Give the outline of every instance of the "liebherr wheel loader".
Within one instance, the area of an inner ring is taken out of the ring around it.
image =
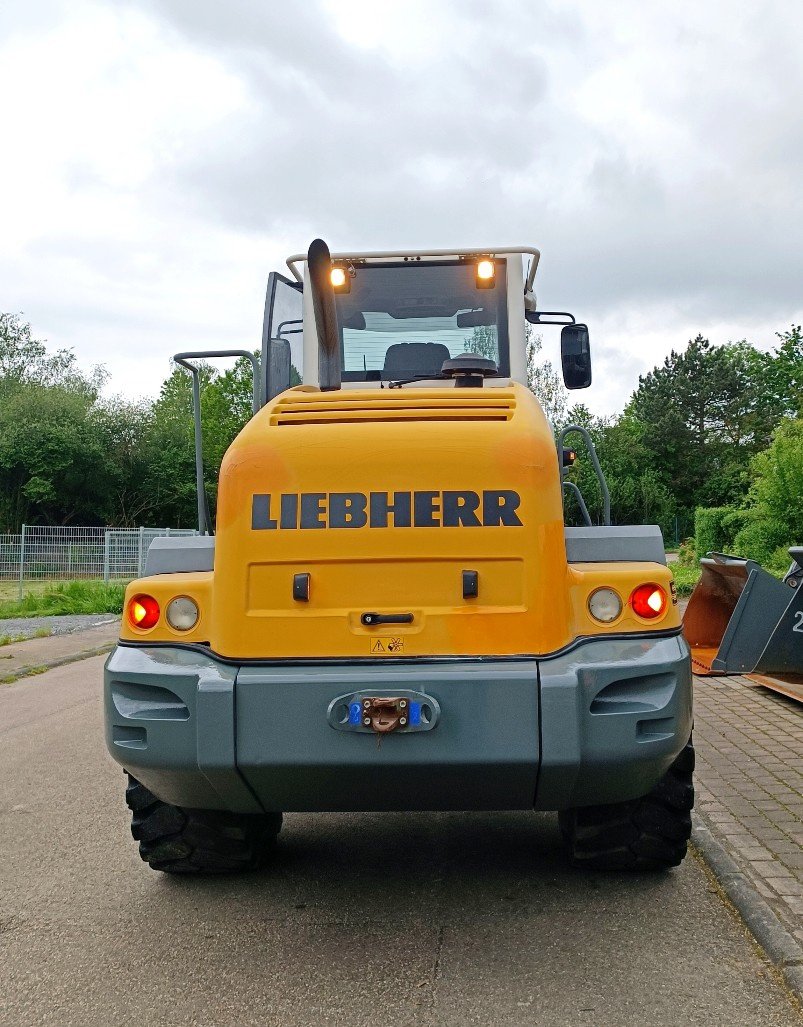
[[[525,323],[560,325],[563,376],[568,388],[584,388],[591,379],[588,329],[568,314],[538,310],[532,288],[540,253],[528,247],[334,254],[318,239],[306,253],[289,258],[290,277],[270,276],[253,417],[229,448],[220,470],[216,528],[212,537],[199,473],[199,537],[157,539],[148,552],[145,576],[129,584],[119,642],[105,668],[106,739],[110,754],[128,773],[127,799],[141,856],[155,870],[173,873],[236,871],[257,867],[272,849],[285,811],[556,810],[571,860],[585,867],[662,869],[679,864],[686,852],[693,798],[692,695],[690,664],[660,530],[649,526],[564,526],[564,464],[572,455],[558,442],[527,382]],[[191,354],[181,354],[182,363],[199,379]],[[201,458],[200,421],[196,405],[197,456]]]

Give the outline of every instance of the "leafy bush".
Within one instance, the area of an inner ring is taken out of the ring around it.
[[[678,550],[678,559],[677,563],[681,566],[686,567],[697,567],[697,556],[694,538],[689,538],[683,540]]]
[[[755,509],[770,519],[776,521],[786,529],[786,536],[782,541],[791,544],[801,541],[803,529],[803,418],[786,419],[781,422],[768,449],[758,454],[751,463],[754,480],[750,493],[750,499]]]
[[[789,564],[787,548],[803,539],[803,418],[782,420],[768,449],[756,455],[751,463],[753,482],[748,498],[748,506],[725,519],[726,528],[735,529],[734,554],[753,559],[776,573],[782,572]]]
[[[766,569],[771,573],[778,577],[784,577],[793,563],[788,551],[788,547],[784,545],[778,548],[766,563]]]
[[[21,601],[0,604],[0,619],[25,616],[49,616],[83,614],[122,613],[125,588],[125,583],[106,583],[99,581],[73,581],[58,584],[39,593],[26,595]]]
[[[788,530],[783,524],[772,518],[762,515],[760,511],[756,511],[752,517],[737,534],[733,544],[734,555],[752,559],[763,565],[768,564],[780,547],[791,544],[788,540]]]
[[[722,525],[723,533],[728,541],[726,544],[733,548],[737,534],[754,519],[754,512],[748,509],[732,509],[722,520]]]
[[[734,540],[725,526],[725,522],[734,512],[734,507],[722,507],[698,508],[695,512],[695,548],[699,557],[705,556],[709,552],[725,552]]]

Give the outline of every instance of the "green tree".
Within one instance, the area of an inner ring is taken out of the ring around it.
[[[157,496],[152,490],[152,466],[160,451],[155,444],[153,404],[145,400],[132,402],[118,396],[97,404],[90,415],[93,427],[100,437],[109,462],[108,492],[104,505],[106,513],[104,523],[122,527],[134,527],[144,524],[177,526],[173,522],[164,520]]]
[[[667,535],[673,536],[676,507],[674,498],[651,463],[641,423],[630,414],[616,418],[595,418],[583,404],[577,404],[568,412],[568,422],[585,428],[591,436],[607,481],[611,502],[611,519],[614,524],[658,523]],[[579,436],[570,436],[566,442],[577,449],[578,458],[568,477],[580,488],[593,520],[601,524],[604,510],[601,489],[591,461]],[[572,498],[567,507],[572,523],[581,523],[580,510]]]
[[[100,367],[88,374],[81,372],[71,351],[63,349],[50,354],[44,342],[33,337],[31,327],[18,315],[0,314],[0,529],[15,532],[22,522],[61,524],[71,523],[102,524],[107,511],[106,502],[111,462],[102,436],[92,418],[105,375]]]
[[[792,325],[788,331],[775,334],[781,344],[775,349],[768,382],[774,406],[779,408],[790,417],[803,416],[803,332],[800,325]]]
[[[699,506],[725,505],[739,500],[748,486],[750,457],[767,446],[781,412],[767,383],[773,358],[742,341],[715,348],[699,334],[682,353],[673,351],[661,366],[639,379],[639,385],[625,411],[641,423],[643,444],[654,472],[676,500],[678,507],[688,512]]]
[[[67,524],[99,524],[107,521],[111,458],[90,416],[94,399],[61,385],[46,386],[30,384],[16,390],[0,404],[0,522],[3,530],[18,530],[21,523]]]
[[[179,527],[191,527],[197,522],[195,479],[194,434],[192,404],[192,378],[186,370],[176,366],[163,384],[160,394],[153,406],[153,416],[146,442],[149,454],[144,487],[153,500],[153,509],[160,512],[161,522]],[[205,489],[211,512],[214,517],[219,469],[224,454],[233,440],[252,415],[252,386],[251,363],[242,357],[233,367],[222,373],[208,364],[200,363],[200,383]]]
[[[561,378],[550,361],[540,356],[543,344],[542,335],[536,334],[532,324],[525,323],[527,371],[527,385],[537,398],[550,424],[556,429],[565,425],[568,411],[568,393],[564,386]]]
[[[744,525],[735,536],[736,552],[762,563],[787,562],[786,549],[791,545],[803,545],[803,418],[787,418],[780,423],[768,448],[754,457],[751,464],[753,480],[744,508],[747,515]]]

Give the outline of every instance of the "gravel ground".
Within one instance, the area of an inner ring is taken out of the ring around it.
[[[16,639],[23,637],[28,638],[39,636],[46,630],[49,634],[58,635],[82,631],[97,625],[110,623],[120,619],[116,614],[94,614],[92,615],[74,615],[15,618],[4,619],[0,620],[0,637],[10,637]]]

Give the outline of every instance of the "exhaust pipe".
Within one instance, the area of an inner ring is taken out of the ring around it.
[[[322,391],[333,391],[341,388],[342,372],[341,359],[334,292],[331,281],[331,272],[332,266],[329,248],[323,240],[315,238],[309,247],[307,261],[318,343],[319,365],[319,383]]]

